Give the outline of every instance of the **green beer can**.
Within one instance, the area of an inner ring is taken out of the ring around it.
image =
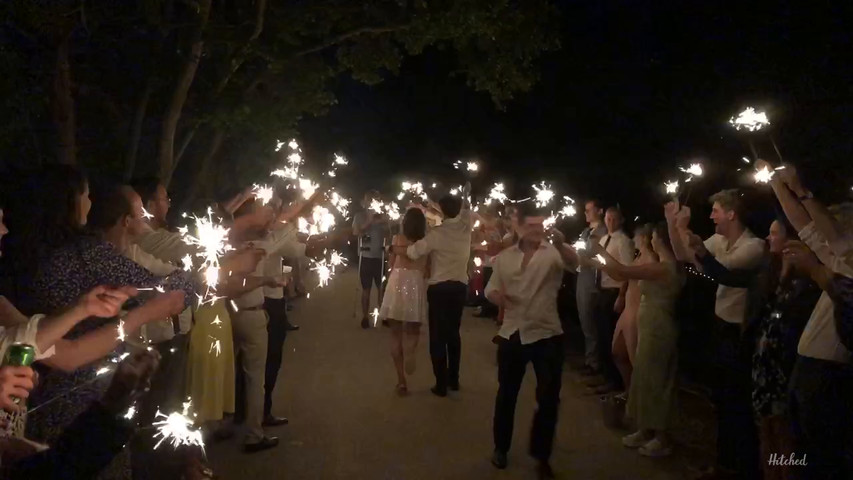
[[[15,343],[8,347],[2,363],[3,366],[30,366],[35,361],[36,353],[34,346],[22,343]]]

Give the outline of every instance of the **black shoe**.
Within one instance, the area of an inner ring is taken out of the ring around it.
[[[456,382],[449,382],[448,387],[449,390],[454,391],[459,391],[460,389],[460,385],[458,381],[454,381]]]
[[[263,419],[262,426],[272,427],[286,425],[289,423],[288,419],[284,417],[276,417],[272,415],[268,415]]]
[[[254,443],[246,443],[243,447],[244,453],[254,453],[276,447],[279,443],[279,439],[276,437],[264,437],[261,441]]]
[[[361,322],[361,328],[364,329],[368,329],[369,327],[369,321],[367,317],[364,317]]]
[[[441,397],[446,397],[447,395],[447,389],[445,388],[441,388],[437,386],[433,386],[430,390],[434,395]]]
[[[538,480],[548,480],[555,479],[555,475],[550,465],[547,461],[541,461],[537,464],[536,471]]]
[[[230,439],[234,437],[236,433],[234,427],[229,425],[230,426],[223,427],[216,430],[210,435],[214,443],[225,441]]]
[[[286,330],[289,331],[294,331],[299,330],[300,327],[297,325],[292,324],[288,324],[286,327]]]
[[[506,468],[508,463],[507,459],[507,455],[506,453],[496,449],[493,453],[491,460],[492,465],[498,469],[502,470]]]

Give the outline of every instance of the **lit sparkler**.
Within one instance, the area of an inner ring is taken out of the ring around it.
[[[479,257],[475,257],[473,261],[475,266],[476,267],[480,267],[482,264],[482,259]]]
[[[200,246],[200,251],[195,255],[202,259],[201,269],[208,289],[203,297],[208,297],[211,291],[215,291],[219,278],[219,258],[228,251],[233,249],[228,242],[228,235],[229,229],[213,221],[213,210],[209,208],[206,216],[201,217],[193,216],[195,223],[196,236],[191,235],[187,226],[181,227],[179,231],[184,242],[190,245]],[[214,295],[209,301],[215,301],[216,297]]]
[[[694,163],[687,168],[680,167],[681,171],[686,173],[692,177],[699,177],[703,175],[703,170],[702,165],[698,163]]]
[[[181,260],[183,268],[186,271],[191,271],[193,267],[193,263],[191,255],[187,254]]]
[[[606,265],[606,261],[604,257],[600,254],[596,254],[595,259],[600,263],[603,265]]]
[[[664,183],[665,191],[668,194],[676,194],[678,190],[679,185],[678,181],[673,181]]]
[[[315,262],[315,267],[311,269],[316,272],[318,277],[318,287],[322,288],[328,285],[329,281],[333,275],[333,270],[331,266],[326,263],[326,259],[322,259],[318,262]]]
[[[340,195],[335,191],[330,191],[330,202],[338,211],[343,217],[348,217],[348,207],[350,203],[351,203],[349,199],[345,198]]]
[[[213,340],[210,345],[209,349],[209,353],[215,352],[216,356],[219,356],[221,353],[221,344],[220,340],[210,335],[207,336]]]
[[[274,195],[274,192],[272,187],[265,185],[261,185],[255,184],[253,187],[253,191],[256,198],[260,201],[262,205],[268,204],[272,199]]]
[[[769,170],[766,166],[756,172],[754,176],[756,183],[768,183],[776,172]]]
[[[130,420],[135,416],[137,411],[135,405],[131,405],[128,410],[123,416],[125,419]]]
[[[105,366],[103,367],[102,367],[96,371],[96,376],[101,376],[107,373],[109,373],[113,370],[109,367]]]
[[[299,188],[302,192],[303,199],[308,199],[312,197],[319,186],[319,185],[313,182],[309,179],[303,178],[299,178],[298,183]]]
[[[467,163],[467,171],[476,172],[479,170],[479,166],[477,162],[470,161],[468,162]]]
[[[204,450],[204,444],[201,430],[191,428],[194,422],[188,416],[192,401],[188,401],[183,404],[183,413],[173,412],[168,415],[163,414],[158,410],[154,418],[163,418],[164,420],[151,423],[158,430],[154,436],[155,438],[161,437],[160,441],[154,446],[154,449],[158,448],[164,441],[168,440],[174,448],[185,445],[190,446],[197,446]]]
[[[377,325],[379,316],[379,309],[375,307],[372,314],[374,321],[373,320],[374,327]]]
[[[495,183],[489,193],[489,195],[486,199],[484,203],[487,205],[491,204],[492,201],[495,201],[499,203],[504,203],[508,198],[505,192],[505,188],[503,183]]]
[[[147,220],[153,218],[153,215],[151,214],[143,207],[142,210],[142,214],[143,218]]]
[[[125,342],[127,337],[124,327],[124,320],[120,318],[117,327],[117,339],[121,342]]]
[[[771,123],[768,120],[766,113],[757,111],[752,107],[747,107],[746,109],[737,115],[737,117],[732,117],[729,122],[736,130],[758,131]]]
[[[577,251],[585,250],[586,246],[585,242],[583,240],[579,239],[571,246]]]
[[[554,193],[551,189],[551,186],[546,184],[543,180],[539,186],[535,185],[532,186],[536,193],[535,198],[536,207],[541,208],[547,205],[552,201],[554,197]]]

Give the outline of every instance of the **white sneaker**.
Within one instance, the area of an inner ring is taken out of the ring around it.
[[[622,439],[622,443],[625,447],[632,448],[639,448],[645,445],[649,442],[650,438],[641,430],[629,435],[624,436]]]
[[[654,438],[639,448],[639,453],[644,456],[651,457],[663,457],[668,456],[672,453],[672,449],[671,445],[666,445],[657,438]]]

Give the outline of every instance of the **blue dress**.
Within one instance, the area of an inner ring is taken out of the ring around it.
[[[91,236],[81,236],[50,253],[39,264],[30,284],[23,286],[25,309],[31,312],[53,313],[75,302],[80,296],[99,285],[149,287],[161,285],[167,290],[182,289],[187,293],[186,302],[191,302],[194,297],[194,290],[187,274],[179,271],[165,278],[158,277],[120,254],[112,244]],[[33,409],[50,399],[51,402],[28,415],[26,430],[28,438],[49,444],[57,439],[62,431],[105,392],[111,377],[107,374],[95,381],[96,371],[104,365],[101,361],[68,373],[57,370],[42,371],[38,385],[29,400],[29,408]],[[90,318],[79,323],[66,335],[66,339],[75,339],[106,324],[116,324],[116,319]],[[100,478],[130,478],[129,455],[119,455]]]

